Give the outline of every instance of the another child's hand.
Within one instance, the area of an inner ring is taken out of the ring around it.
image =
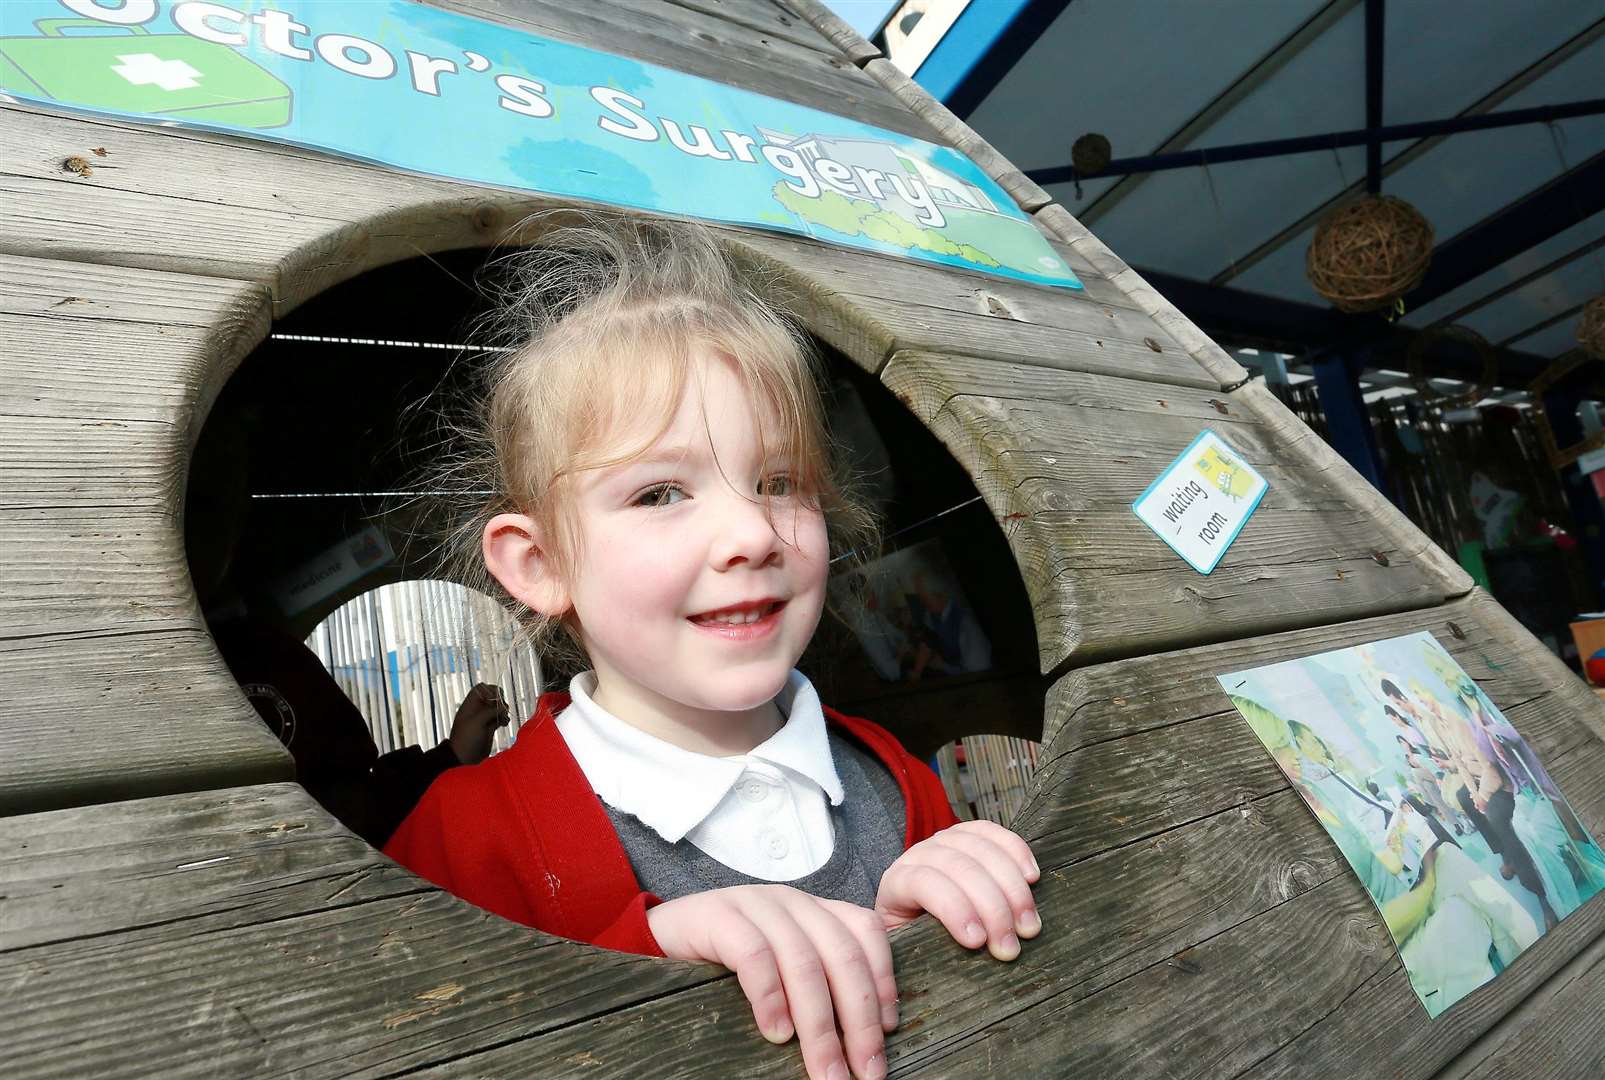
[[[896,990],[891,951],[878,913],[844,902],[817,898],[785,885],[754,885],[713,890],[666,902],[648,911],[649,928],[665,954],[673,958],[714,962],[735,972],[762,1034],[773,1043],[785,1043],[796,1032],[809,1077],[847,1080],[848,1065],[861,1080],[879,1080],[887,1074],[883,1035],[897,1027]]]
[[[889,868],[881,879],[875,906],[888,930],[903,925],[925,911],[937,918],[960,944],[972,949],[987,945],[994,958],[1009,961],[1020,955],[1019,938],[1033,938],[1042,928],[1030,887],[1041,875],[1027,843],[1010,830],[989,821],[974,821],[957,824],[912,847]]]

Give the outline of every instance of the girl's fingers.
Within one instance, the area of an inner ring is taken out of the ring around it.
[[[892,952],[883,922],[876,912],[841,901],[825,900],[820,903],[837,914],[858,940],[870,967],[877,994],[882,1029],[889,1034],[898,1024],[897,991]]]
[[[836,1028],[835,1012],[825,959],[805,929],[796,921],[795,913],[815,904],[807,897],[808,905],[791,904],[792,897],[777,893],[771,898],[753,901],[752,917],[766,937],[775,954],[791,1020],[809,1077],[817,1080],[846,1080],[848,1069]]]
[[[987,944],[987,932],[969,896],[945,871],[924,863],[893,864],[882,879],[881,892],[887,892],[889,888],[898,895],[910,898],[916,906],[928,912],[942,923],[956,941],[964,947],[975,949]]]
[[[752,1009],[755,1022],[765,1039],[782,1045],[795,1034],[777,958],[767,936],[738,910],[733,909],[721,921],[718,948],[719,962],[736,973],[738,982]]]
[[[816,1036],[822,1045],[828,1037],[833,1051],[844,1053],[855,1074],[867,1080],[880,1080],[886,1073],[882,1019],[875,969],[850,923],[858,921],[856,909],[844,904],[834,908],[815,898],[794,893],[792,913],[822,963],[830,994],[824,1012],[824,1027]],[[805,1020],[797,1015],[799,1038],[806,1038]],[[841,1045],[835,1043],[837,1024],[842,1032]],[[809,1058],[805,1044],[805,1061]]]
[[[1033,938],[1042,928],[1030,886],[1026,881],[1016,861],[999,845],[990,838],[973,832],[949,832],[938,838],[938,843],[966,854],[981,866],[1002,892],[1011,910],[1014,929],[1020,937]]]
[[[1029,845],[1019,835],[999,824],[984,819],[961,823],[937,834],[936,839],[958,835],[979,836],[997,845],[1013,860],[1028,883],[1036,883],[1040,876],[1040,870]]]
[[[943,874],[964,893],[983,926],[990,953],[999,960],[1010,961],[1019,956],[1020,944],[1014,927],[1015,915],[1009,901],[985,867],[965,853],[953,847],[935,844],[925,857],[926,863]]]

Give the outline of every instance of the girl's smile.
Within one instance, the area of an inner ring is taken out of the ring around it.
[[[694,625],[732,641],[753,641],[765,637],[779,625],[779,612],[785,607],[785,601],[768,599],[743,603],[689,617]]]

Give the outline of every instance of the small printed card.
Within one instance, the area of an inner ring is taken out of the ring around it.
[[[1268,483],[1215,433],[1205,429],[1132,504],[1135,514],[1197,571],[1207,575],[1213,570],[1266,493]]]

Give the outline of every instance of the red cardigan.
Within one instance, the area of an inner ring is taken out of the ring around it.
[[[488,911],[550,933],[620,951],[663,955],[649,929],[645,912],[659,900],[642,890],[608,816],[557,729],[554,718],[571,701],[566,693],[543,694],[533,717],[523,725],[512,747],[476,766],[456,768],[441,775],[383,849],[387,855],[438,886]],[[925,764],[909,755],[891,734],[875,724],[824,709],[834,730],[855,739],[884,764],[901,788],[907,810],[905,849],[956,822],[939,780]]]

